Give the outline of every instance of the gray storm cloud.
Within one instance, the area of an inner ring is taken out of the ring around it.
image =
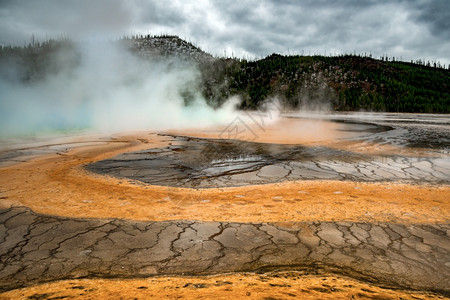
[[[444,64],[450,64],[450,41],[448,37],[450,33],[450,0],[410,0],[377,1],[367,0],[334,1],[316,0],[299,1],[283,0],[244,0],[231,3],[217,0],[175,1],[138,0],[132,1],[108,0],[86,1],[88,0],[70,1],[45,0],[39,1],[22,1],[2,0],[0,4],[0,44],[15,43],[21,45],[25,42],[29,41],[32,33],[43,40],[47,36],[54,37],[62,34],[77,38],[114,37],[129,33],[174,34],[185,38],[189,38],[203,48],[217,55],[232,55],[255,57],[265,56],[274,52],[287,53],[335,54],[359,52],[370,52],[377,57],[385,54],[408,61],[412,59],[438,60]]]

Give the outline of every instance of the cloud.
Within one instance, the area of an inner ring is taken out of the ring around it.
[[[450,64],[450,39],[450,2],[446,0],[432,0],[428,1],[414,0],[376,0],[337,0],[333,1],[317,0],[300,1],[288,0],[240,0],[233,3],[218,0],[174,1],[138,0],[134,1],[106,0],[89,1],[85,0],[71,1],[45,0],[41,1],[0,1],[0,42],[22,43],[28,40],[33,32],[40,36],[60,34],[66,34],[78,36],[93,36],[97,35],[116,36],[136,32],[155,34],[166,33],[179,35],[196,43],[205,50],[217,55],[232,55],[257,57],[267,55],[273,52],[284,53],[329,54],[337,53],[370,52],[377,57],[385,54],[406,60],[419,59],[439,60],[446,64]]]
[[[229,44],[239,52],[268,55],[272,52],[284,52],[288,51],[325,54],[335,52],[339,53],[370,52],[378,56],[385,54],[410,59],[427,57],[431,59],[437,58],[448,62],[448,54],[450,47],[448,40],[443,38],[443,28],[436,28],[437,32],[430,32],[430,28],[436,27],[432,16],[426,20],[421,16],[417,17],[419,6],[410,1],[306,1],[271,1],[267,0],[256,3],[244,2],[248,5],[236,7],[223,4],[220,8],[234,38],[230,39],[212,36],[211,39],[218,39],[221,44]],[[443,18],[446,22],[449,18]]]
[[[0,26],[8,29],[2,29],[0,33],[0,40],[4,43],[11,39],[15,42],[22,42],[29,41],[30,36],[33,34],[41,38],[65,35],[75,38],[80,38],[96,36],[104,36],[108,37],[116,34],[132,24],[136,18],[136,9],[125,1],[117,0],[105,1],[107,0],[91,1],[68,1],[43,0],[39,1],[2,1],[0,4]]]

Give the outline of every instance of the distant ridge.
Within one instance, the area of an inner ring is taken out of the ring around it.
[[[254,61],[248,61],[236,59],[223,59],[215,63],[215,69],[204,72],[204,93],[207,98],[221,103],[231,95],[238,95],[242,96],[241,109],[256,109],[272,98],[276,98],[283,109],[300,108],[314,110],[403,112],[438,113],[450,113],[450,70],[436,63],[412,63],[383,59],[375,59],[364,55],[320,56],[287,56],[273,54],[265,58]]]
[[[158,36],[146,35],[137,35],[139,36],[127,37],[122,40],[129,43],[131,50],[145,57],[153,57],[157,56],[168,57],[175,57],[191,59],[198,61],[209,61],[214,59],[212,55],[203,51],[198,47],[174,35],[162,35]]]
[[[212,107],[219,107],[231,96],[238,95],[242,98],[239,109],[257,109],[269,100],[275,98],[284,109],[302,108],[315,110],[328,109],[340,111],[372,111],[395,112],[436,113],[450,113],[450,69],[437,62],[426,62],[421,60],[405,62],[385,57],[377,60],[370,55],[310,56],[287,56],[274,53],[262,59],[249,61],[238,58],[225,58],[215,57],[189,42],[173,35],[136,35],[122,38],[112,43],[124,43],[125,47],[133,53],[145,58],[160,60],[174,58],[196,64],[202,77],[195,80],[196,88]],[[42,43],[34,41],[27,46],[19,47],[0,47],[0,79],[12,76],[8,69],[14,64],[20,66],[22,82],[32,82],[58,72],[57,53],[61,50],[65,52],[65,68],[76,67],[80,62],[76,44],[69,39],[65,38],[60,40],[50,40]]]

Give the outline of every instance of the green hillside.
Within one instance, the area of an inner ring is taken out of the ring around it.
[[[269,98],[276,98],[287,108],[330,109],[340,111],[362,110],[396,112],[450,113],[450,70],[437,63],[413,62],[409,63],[385,59],[380,60],[365,56],[351,55],[331,57],[323,56],[285,56],[273,54],[261,60],[249,61],[239,59],[214,57],[195,46],[175,36],[146,36],[127,37],[111,43],[122,43],[129,51],[146,59],[155,59],[178,58],[198,66],[201,74],[198,87],[211,106],[218,107],[231,96],[238,95],[242,98],[240,109],[256,109]],[[22,82],[32,82],[50,74],[57,74],[61,65],[68,69],[73,68],[80,63],[80,55],[75,44],[68,39],[29,44],[23,47],[0,47],[0,79],[7,80],[13,77],[19,77]]]
[[[215,97],[220,99],[233,94],[242,95],[243,101],[240,108],[247,109],[256,108],[268,98],[276,97],[289,108],[299,107],[316,108],[327,106],[335,110],[362,110],[400,112],[450,113],[450,70],[439,67],[429,66],[418,63],[412,63],[376,60],[369,57],[353,56],[326,57],[322,56],[283,56],[274,54],[258,61],[221,60],[216,66],[217,72],[205,72],[205,94],[211,99]],[[224,83],[228,83],[220,89],[220,93],[214,94],[214,87]]]

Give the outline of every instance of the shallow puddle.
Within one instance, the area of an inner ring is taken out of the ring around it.
[[[204,188],[219,187],[227,187],[280,182],[288,180],[323,180],[330,179],[360,181],[395,181],[445,183],[450,181],[450,161],[446,155],[445,137],[433,142],[433,147],[422,149],[422,156],[403,155],[396,153],[378,155],[363,151],[352,152],[347,149],[338,149],[321,145],[312,145],[261,143],[237,140],[214,139],[169,135],[173,142],[167,147],[121,154],[111,159],[96,162],[85,166],[90,171],[139,181],[149,184],[176,187]],[[420,132],[419,136],[423,139],[431,130],[436,131],[429,137],[442,136],[446,123],[424,127],[422,131],[417,126],[412,129],[409,119],[400,124],[388,118],[373,123],[361,122],[354,120],[336,120],[339,131],[350,132],[359,132],[356,138],[353,134],[344,135],[348,141],[357,138],[359,143],[368,143],[377,140],[381,148],[385,144],[399,144],[403,142],[402,147],[408,149],[413,134]],[[426,155],[427,151],[436,151],[441,155]]]

